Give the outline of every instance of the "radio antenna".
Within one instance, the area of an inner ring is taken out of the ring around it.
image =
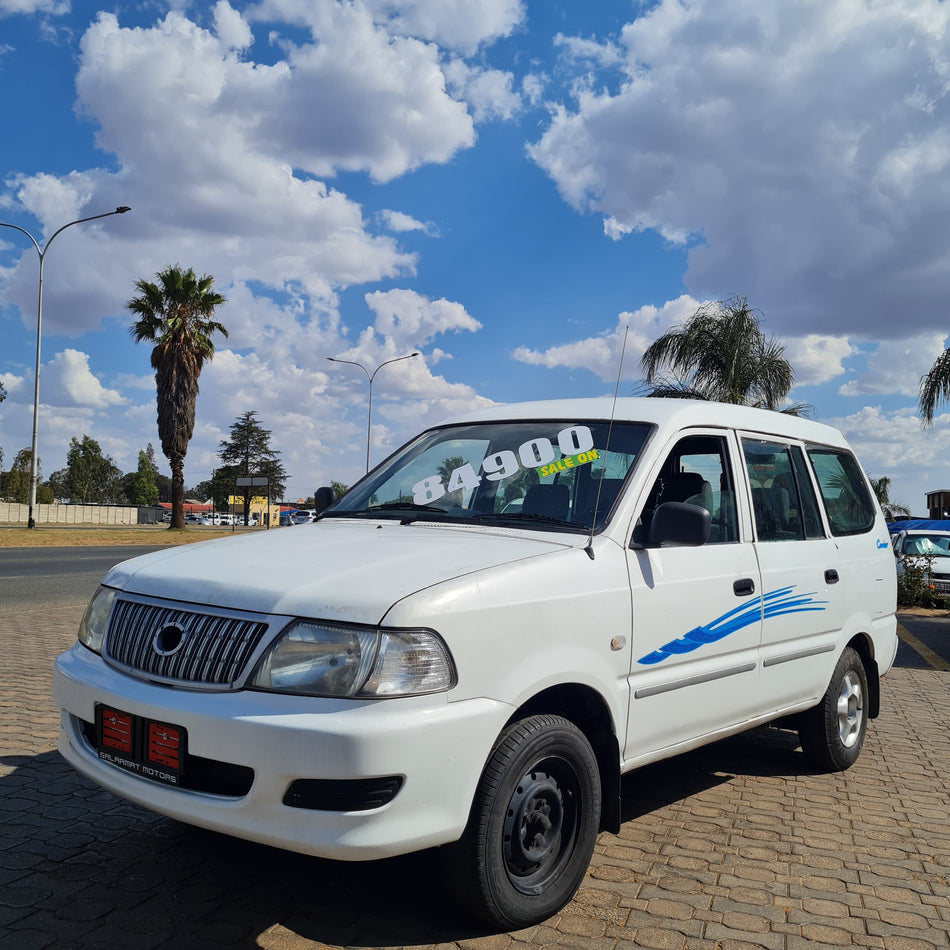
[[[604,452],[604,461],[598,481],[588,543],[585,550],[590,559],[594,561],[593,540],[601,494],[603,481],[606,471],[607,459],[614,420],[619,387],[622,375],[622,370],[626,344],[630,325],[626,325],[624,334],[616,383]]]

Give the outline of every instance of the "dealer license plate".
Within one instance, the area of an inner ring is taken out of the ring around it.
[[[133,715],[100,703],[96,708],[96,728],[97,750],[99,758],[141,776],[171,785],[181,785],[187,745],[187,737],[185,728]]]

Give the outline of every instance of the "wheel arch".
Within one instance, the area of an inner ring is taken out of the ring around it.
[[[569,720],[585,735],[593,750],[598,763],[602,788],[601,829],[615,833],[620,830],[620,761],[619,744],[608,705],[597,691],[583,684],[571,683],[549,687],[533,696],[519,707],[506,723],[506,727],[522,719],[539,714],[555,714]]]
[[[853,648],[860,656],[864,665],[868,683],[868,715],[870,719],[878,718],[880,711],[880,679],[878,665],[874,657],[874,647],[872,639],[866,633],[857,633],[846,645]]]

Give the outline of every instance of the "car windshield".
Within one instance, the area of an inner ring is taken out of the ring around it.
[[[442,427],[422,434],[384,462],[324,513],[326,517],[385,517],[407,522],[422,520],[503,524],[555,530],[596,531],[605,523],[652,427],[647,423],[564,420],[489,422]]]
[[[904,540],[902,553],[906,555],[939,556],[950,557],[950,535],[930,534],[932,535],[909,535]]]

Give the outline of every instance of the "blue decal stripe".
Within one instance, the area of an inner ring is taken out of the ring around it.
[[[654,665],[672,656],[692,652],[704,645],[717,642],[733,633],[756,622],[794,613],[824,611],[827,601],[814,599],[815,593],[792,595],[794,584],[764,594],[753,601],[745,603],[725,613],[706,624],[698,626],[681,637],[670,641],[658,649],[638,659],[637,663],[643,665]]]

